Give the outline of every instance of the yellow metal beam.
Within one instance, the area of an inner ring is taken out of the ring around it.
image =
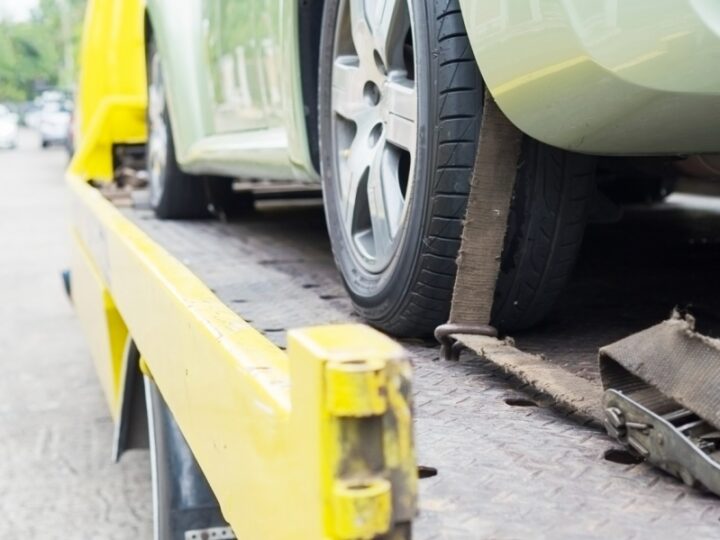
[[[77,177],[68,176],[75,206],[74,227],[78,252],[86,254],[86,271],[73,276],[73,288],[105,290],[133,339],[219,500],[224,513],[239,538],[298,539],[373,538],[381,534],[393,538],[407,538],[415,507],[417,486],[411,419],[410,367],[400,346],[380,333],[362,325],[331,326],[291,331],[287,355],[224,305],[197,277],[135,226],[96,190]],[[91,319],[98,314],[98,308],[77,311],[90,337],[102,341]]]
[[[72,300],[85,334],[89,339],[90,350],[95,363],[97,372],[113,417],[116,421],[119,412],[120,376],[124,346],[128,333],[127,329],[106,287],[81,242],[76,238],[73,244],[72,275]]]

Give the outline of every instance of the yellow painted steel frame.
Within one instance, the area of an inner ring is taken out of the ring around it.
[[[76,176],[68,175],[74,206],[74,261],[72,287],[76,308],[90,341],[112,409],[117,409],[119,351],[117,345],[128,332],[137,345],[144,362],[165,398],[238,537],[256,539],[407,538],[415,511],[417,486],[411,418],[410,366],[403,349],[381,333],[361,325],[328,326],[290,331],[286,354],[219,301],[202,282],[139,229],[95,189]]]
[[[76,152],[70,165],[70,171],[81,176],[101,181],[111,181],[113,176],[112,149],[114,144],[126,144],[143,143],[146,139],[146,88],[144,22],[145,5],[143,0],[88,0],[86,11],[80,57],[81,68],[78,89],[75,124]]]

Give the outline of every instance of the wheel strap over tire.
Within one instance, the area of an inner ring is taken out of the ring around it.
[[[493,301],[503,248],[521,148],[522,134],[504,115],[486,88],[478,144],[472,176],[460,249],[457,260],[457,270],[449,321],[435,330],[435,336],[442,345],[441,356],[446,359],[457,359],[459,348],[454,344],[453,335],[466,334],[496,336],[497,332],[490,324]]]

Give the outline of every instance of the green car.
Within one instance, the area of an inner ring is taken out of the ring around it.
[[[572,270],[589,214],[597,208],[599,177],[605,181],[609,169],[620,188],[635,181],[653,198],[660,178],[666,179],[697,156],[720,151],[720,6],[712,0],[429,0],[148,0],[146,20],[149,117],[148,165],[152,205],[160,218],[187,218],[206,214],[210,197],[228,197],[232,178],[261,179],[322,185],[329,233],[336,262],[357,311],[374,325],[400,336],[425,335],[447,320],[464,217],[486,90],[524,135],[491,321],[505,332],[534,325],[548,313]],[[634,166],[649,161],[617,158],[652,155],[651,173]]]

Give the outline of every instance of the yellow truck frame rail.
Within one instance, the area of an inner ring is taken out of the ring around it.
[[[224,515],[239,538],[296,539],[407,538],[416,509],[417,475],[413,443],[410,368],[404,350],[386,336],[364,325],[340,325],[291,330],[286,353],[222,303],[197,277],[137,227],[88,181],[112,181],[112,150],[115,145],[142,143],[145,139],[144,5],[138,0],[89,1],[86,18],[78,102],[78,147],[67,176],[73,204],[72,297],[114,419],[119,420],[129,339],[141,353],[141,368],[155,381],[219,501]]]
[[[406,536],[414,513],[417,485],[411,419],[410,368],[403,349],[388,337],[363,325],[324,326],[290,331],[286,354],[218,300],[202,282],[120,213],[99,191],[71,174],[68,178],[74,201],[72,293],[78,316],[87,336],[113,416],[118,415],[124,343],[130,335],[141,353],[142,362],[162,392],[219,501],[226,518],[240,538],[371,538],[395,531],[399,539]]]
[[[146,73],[144,24],[145,16],[144,2],[140,0],[90,0],[87,4],[80,55],[80,71],[75,120],[76,152],[68,169],[74,174],[99,181],[111,181],[113,177],[113,157],[112,152],[114,144],[133,144],[144,143],[147,137],[146,116]]]

